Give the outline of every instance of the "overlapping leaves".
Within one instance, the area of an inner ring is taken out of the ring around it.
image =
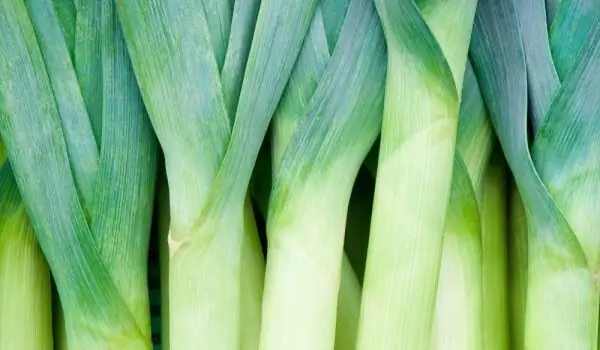
[[[95,347],[99,336],[117,344],[133,348],[146,348],[150,345],[148,308],[145,267],[153,198],[156,155],[156,143],[136,86],[112,1],[95,2],[93,7],[77,2],[23,1],[15,0],[2,3],[0,10],[2,32],[0,70],[2,77],[0,92],[2,111],[0,128],[16,178],[38,239],[55,277],[65,312],[69,343],[75,347]],[[81,26],[74,28],[75,15],[81,17]]]
[[[562,1],[558,7],[550,7],[554,14],[531,16],[533,12],[543,13],[544,1],[522,2],[514,0],[502,2],[482,0],[478,12],[471,49],[477,72],[501,144],[517,183],[527,213],[529,232],[528,255],[528,278],[525,346],[536,348],[592,348],[597,346],[598,293],[595,278],[598,255],[597,219],[599,210],[596,198],[600,192],[596,169],[599,163],[598,140],[600,133],[598,97],[594,90],[598,77],[600,35],[598,2],[592,1]],[[535,134],[531,151],[528,140],[527,99],[532,102],[532,116]],[[549,22],[548,34],[543,30]]]

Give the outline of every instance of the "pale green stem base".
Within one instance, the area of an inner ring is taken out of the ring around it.
[[[263,326],[261,330],[260,350],[296,349],[331,350],[335,343],[337,302],[340,284],[345,226],[346,206],[338,204],[347,202],[348,198],[330,193],[324,193],[324,189],[336,186],[326,181],[313,188],[320,190],[308,190],[295,194],[303,198],[289,199],[281,210],[269,217],[268,235],[269,245],[263,305]],[[315,197],[323,200],[315,201]]]
[[[241,317],[240,350],[255,350],[259,348],[261,321],[262,302],[265,271],[265,261],[258,235],[258,233],[250,200],[246,200],[244,224],[245,229],[242,244],[241,289],[240,293],[241,299]]]
[[[358,331],[358,322],[360,314],[361,290],[361,286],[346,254],[343,254],[339,295],[338,296],[336,326],[335,341],[334,350],[350,350],[356,348],[356,339]]]
[[[359,350],[384,349],[399,349],[426,350],[430,348],[431,332],[434,315],[438,277],[440,266],[445,218],[451,183],[456,125],[454,120],[447,118],[439,121],[412,137],[405,140],[402,146],[387,154],[382,152],[387,146],[387,139],[395,136],[382,134],[381,154],[378,169],[372,221],[362,299],[358,346]]]
[[[239,219],[224,220],[203,226],[203,231],[196,232],[193,239],[182,243],[169,239],[170,254],[168,279],[169,287],[169,348],[174,349],[258,349],[264,267],[264,262],[249,201],[246,201],[245,212]]]
[[[170,257],[169,266],[170,348],[186,350],[199,349],[237,349],[239,345],[240,307],[240,284],[241,268],[240,263],[242,232],[241,223],[235,223],[216,225],[207,232],[199,232],[193,240],[184,243],[169,241]]]
[[[525,324],[525,349],[529,350],[596,349],[597,343],[599,298],[600,298],[596,276],[585,267],[563,266],[557,268],[556,263],[547,259],[532,259],[532,257],[540,257],[549,256],[548,252],[537,251],[546,247],[528,246],[530,256],[528,270],[527,298]]]
[[[444,350],[481,350],[483,345],[482,322],[482,257],[481,240],[479,236],[470,232],[456,232],[459,227],[445,231],[437,297],[435,317],[432,335],[431,349]]]
[[[511,349],[509,341],[509,306],[507,280],[507,223],[508,217],[506,212],[507,204],[507,189],[504,170],[502,166],[492,163],[489,168],[484,179],[481,212],[483,256],[483,322],[484,350],[507,350]]]
[[[36,240],[32,229],[28,222],[24,207],[22,206],[8,217],[0,219],[0,349],[46,350],[52,348],[51,282],[48,268]]]

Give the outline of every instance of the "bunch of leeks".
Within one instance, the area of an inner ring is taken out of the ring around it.
[[[384,349],[598,349],[599,339],[600,289],[598,284],[600,207],[600,98],[593,87],[600,82],[600,3],[596,0],[62,0],[5,0],[0,6],[0,349],[150,349],[158,326],[149,309],[162,310],[161,347],[175,350]],[[151,223],[155,222],[159,261],[150,271],[160,278],[161,297],[148,289],[148,251]],[[361,173],[371,181],[370,193],[364,193]],[[58,292],[53,299],[51,277]]]

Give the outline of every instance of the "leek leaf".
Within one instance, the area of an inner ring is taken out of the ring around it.
[[[58,16],[65,40],[71,57],[71,61],[74,61],[75,40],[76,28],[76,9],[75,4],[73,0],[53,0],[53,4],[57,15]]]
[[[219,71],[223,68],[227,47],[228,41],[230,37],[230,32],[232,20],[233,2],[232,0],[203,0],[201,1],[203,8],[204,16],[208,30],[213,54],[214,54]]]
[[[77,77],[89,116],[95,138],[100,144],[102,129],[102,60],[101,33],[102,1],[72,0],[75,7],[75,29],[73,49],[75,59],[74,64]],[[64,16],[62,23],[65,23]]]
[[[73,173],[79,194],[83,199],[84,210],[87,216],[91,214],[95,182],[99,166],[99,149],[90,120],[73,65],[70,59],[68,48],[56,14],[50,1],[45,0],[42,5],[26,2],[38,43],[52,87],[58,110]]]
[[[232,121],[234,120],[245,69],[255,27],[260,0],[235,0],[231,22],[232,26],[229,37],[226,55],[221,73],[222,88],[229,117]]]
[[[519,18],[519,22],[521,26],[526,59],[530,100],[532,112],[532,122],[534,132],[538,130],[548,112],[551,102],[560,86],[560,81],[553,62],[550,51],[545,0],[515,0],[515,4]]]

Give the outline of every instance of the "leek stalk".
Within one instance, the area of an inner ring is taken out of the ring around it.
[[[511,349],[509,319],[510,311],[508,283],[508,249],[507,245],[508,239],[508,228],[507,197],[508,189],[506,177],[506,165],[500,149],[496,145],[482,183],[481,212],[483,260],[482,272],[483,294],[483,348],[493,350],[506,350]]]
[[[175,349],[208,348],[237,349],[241,346],[257,347],[260,322],[260,307],[263,282],[264,262],[247,196],[248,186],[261,144],[274,111],[284,89],[307,31],[316,6],[316,0],[290,1],[267,0],[261,2],[256,21],[243,13],[256,7],[257,1],[236,1],[232,13],[230,1],[186,1],[167,3],[155,0],[117,0],[119,12],[137,78],[153,125],[164,152],[170,193],[169,272],[169,345]],[[234,63],[235,71],[228,71],[228,60],[241,60]],[[250,44],[248,34],[255,26],[254,35]],[[218,16],[219,20],[211,20],[207,14]],[[229,41],[226,50],[221,46]]]
[[[484,348],[483,329],[484,325],[483,302],[483,263],[482,204],[483,180],[492,148],[492,131],[480,91],[471,66],[467,63],[461,105],[458,123],[457,142],[448,212],[446,218],[433,333],[432,348],[439,349],[479,349]]]
[[[267,232],[269,244],[263,306],[263,327],[261,333],[261,349],[329,349],[346,345],[352,349],[356,332],[352,323],[358,308],[358,288],[356,278],[347,260],[343,255],[343,242],[348,204],[354,181],[361,165],[380,129],[385,67],[385,45],[375,8],[369,0],[351,0],[346,13],[342,5],[331,14],[326,2],[317,10],[300,55],[275,119],[273,144],[275,181],[270,199]],[[336,326],[336,310],[344,311],[350,313]],[[350,306],[348,299],[338,304],[338,294],[343,298],[352,298],[357,304]],[[340,284],[341,273],[353,278]],[[342,24],[338,31],[335,24]]]
[[[597,280],[599,237],[596,232],[600,221],[600,210],[597,199],[600,194],[600,183],[597,179],[597,165],[600,161],[600,98],[593,88],[598,82],[597,68],[600,64],[600,3],[593,1],[560,1],[548,35],[551,55],[537,55],[536,60],[545,57],[544,65],[552,65],[558,77],[557,85],[541,84],[543,65],[531,65],[532,55],[531,40],[541,40],[545,26],[536,25],[537,31],[525,34],[521,30],[524,7],[516,0],[503,1],[481,0],[477,12],[471,49],[474,65],[499,139],[523,201],[528,227],[527,256],[527,290],[525,324],[525,349],[596,349],[598,344],[598,312],[599,294]],[[527,125],[528,101],[548,106],[545,116],[540,108],[532,108],[533,120],[539,120],[530,152]],[[542,94],[536,87],[550,90]]]
[[[0,38],[0,106],[0,129],[17,183],[37,238],[55,279],[65,317],[67,347],[74,349],[150,349],[150,323],[146,274],[148,241],[153,201],[156,155],[156,143],[136,86],[112,0],[103,0],[86,7],[75,1],[77,15],[83,19],[72,34],[60,24],[67,17],[59,16],[50,0],[36,1],[9,0],[0,4],[0,26],[3,34]]]
[[[457,122],[463,78],[476,0],[436,1],[408,1],[376,0],[376,5],[382,22],[388,49],[388,67],[386,93],[372,222],[368,251],[358,336],[358,349],[390,348],[415,349],[429,349],[433,322],[445,219],[450,194]]]
[[[1,164],[5,160],[0,157],[0,311],[0,349],[28,349],[35,350],[52,349],[52,338],[51,285],[48,267],[39,247],[32,228],[28,218],[9,164]]]
[[[273,118],[272,147],[272,164],[273,184],[280,169],[281,160],[300,122],[308,116],[305,111],[330,60],[332,52],[336,45],[344,18],[349,4],[349,0],[324,0],[316,11],[310,27],[284,93]],[[355,343],[361,290],[349,260],[344,254],[342,264],[341,281],[338,294],[335,345],[335,349],[349,349],[355,347]],[[264,212],[266,218],[269,213]]]
[[[326,69],[338,39],[342,24],[346,16],[349,0],[324,0],[316,11],[285,91],[273,119],[273,127],[271,147],[272,157],[272,182],[275,182],[277,174],[280,170],[281,159],[294,135],[297,128],[305,118],[309,116],[306,109]],[[361,289],[353,268],[345,254],[342,261],[341,279],[338,296],[336,322],[335,349],[350,349],[355,347],[356,334],[360,304]],[[269,193],[261,193],[259,197],[266,198],[268,203]],[[346,224],[346,230],[353,230],[352,225]],[[262,192],[270,192],[270,188],[262,188]],[[266,218],[269,214],[264,210],[263,214]]]

